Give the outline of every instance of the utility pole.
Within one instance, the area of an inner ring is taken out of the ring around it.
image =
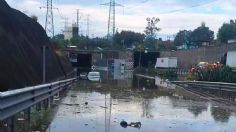
[[[108,31],[107,35],[108,39],[109,39],[113,40],[114,34],[115,36],[116,23],[116,19],[115,14],[116,16],[116,11],[115,7],[118,6],[123,6],[115,2],[115,0],[110,0],[110,2],[108,3],[100,4],[102,5],[109,6],[109,10],[108,25]]]
[[[87,18],[87,31],[86,34],[88,38],[89,36],[89,32],[90,20],[90,15],[88,13]]]
[[[64,19],[65,28],[68,27],[68,21],[69,19],[67,17],[65,18]]]
[[[78,36],[80,33],[79,21],[80,19],[80,9],[76,9],[77,11],[77,22],[78,32]]]
[[[45,7],[40,7],[40,9],[42,8],[46,8],[47,10],[46,15],[45,30],[48,35],[48,36],[53,37],[54,37],[54,20],[53,13],[53,9],[59,9],[57,8],[53,8],[53,5],[52,0],[47,0],[47,6]]]

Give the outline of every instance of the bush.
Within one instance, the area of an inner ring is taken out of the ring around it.
[[[164,79],[175,80],[176,80],[178,76],[176,72],[173,70],[161,70],[159,74],[160,77]]]
[[[232,68],[231,68],[227,66],[224,67],[212,69],[206,69],[202,71],[202,75],[203,77],[202,81],[218,82],[225,82],[232,83],[236,83],[236,73],[234,72],[233,72]]]
[[[197,80],[198,80],[198,77],[195,75],[188,75],[186,78],[186,80],[192,81]]]

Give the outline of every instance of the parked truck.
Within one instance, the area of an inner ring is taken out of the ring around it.
[[[227,51],[226,64],[227,65],[232,68],[235,69],[236,69],[236,51],[229,51],[228,53]]]
[[[167,57],[163,58],[157,58],[156,64],[155,66],[156,70],[158,68],[177,68],[177,57]]]

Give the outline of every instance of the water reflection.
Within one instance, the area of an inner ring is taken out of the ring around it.
[[[211,109],[211,113],[215,121],[220,122],[227,123],[228,122],[231,115],[231,111],[227,109],[225,109],[218,107],[212,107]]]
[[[151,82],[141,78],[125,78],[124,81],[111,79],[113,75],[109,73],[102,73],[102,83],[98,82],[92,83],[88,81],[79,81],[77,87],[69,92],[67,97],[63,100],[53,121],[49,128],[50,132],[76,132],[80,131],[85,132],[132,132],[162,132],[169,131],[180,132],[184,131],[203,132],[220,132],[225,131],[234,132],[236,129],[235,123],[236,123],[235,111],[226,107],[222,107],[218,104],[197,98],[192,98],[192,95],[186,96],[186,93],[181,93],[184,91],[172,90],[168,90],[159,88],[157,89]],[[129,123],[134,122],[142,122],[142,127],[139,129],[131,127],[124,128],[120,126],[120,122],[124,120]],[[141,89],[145,86],[146,90]],[[85,102],[88,102],[86,106]]]
[[[153,107],[150,99],[143,99],[141,104],[142,110],[142,116],[141,117],[149,118],[153,118],[154,116],[152,113],[152,109],[155,107]]]
[[[192,113],[193,113],[194,116],[197,117],[202,113],[205,111],[207,111],[207,106],[191,106],[187,108],[189,109],[188,110]]]

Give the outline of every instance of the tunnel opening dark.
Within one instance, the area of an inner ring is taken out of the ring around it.
[[[135,53],[134,51],[134,68],[138,67],[139,66],[139,62],[140,62],[140,66],[146,68],[150,67],[148,66],[152,66],[154,67],[156,63],[157,58],[160,57],[160,53],[158,52],[150,52],[144,53],[146,52],[140,52],[136,51]]]
[[[92,63],[92,54],[78,54],[77,61],[78,59],[77,63],[78,73],[85,72],[90,72],[91,71]]]

